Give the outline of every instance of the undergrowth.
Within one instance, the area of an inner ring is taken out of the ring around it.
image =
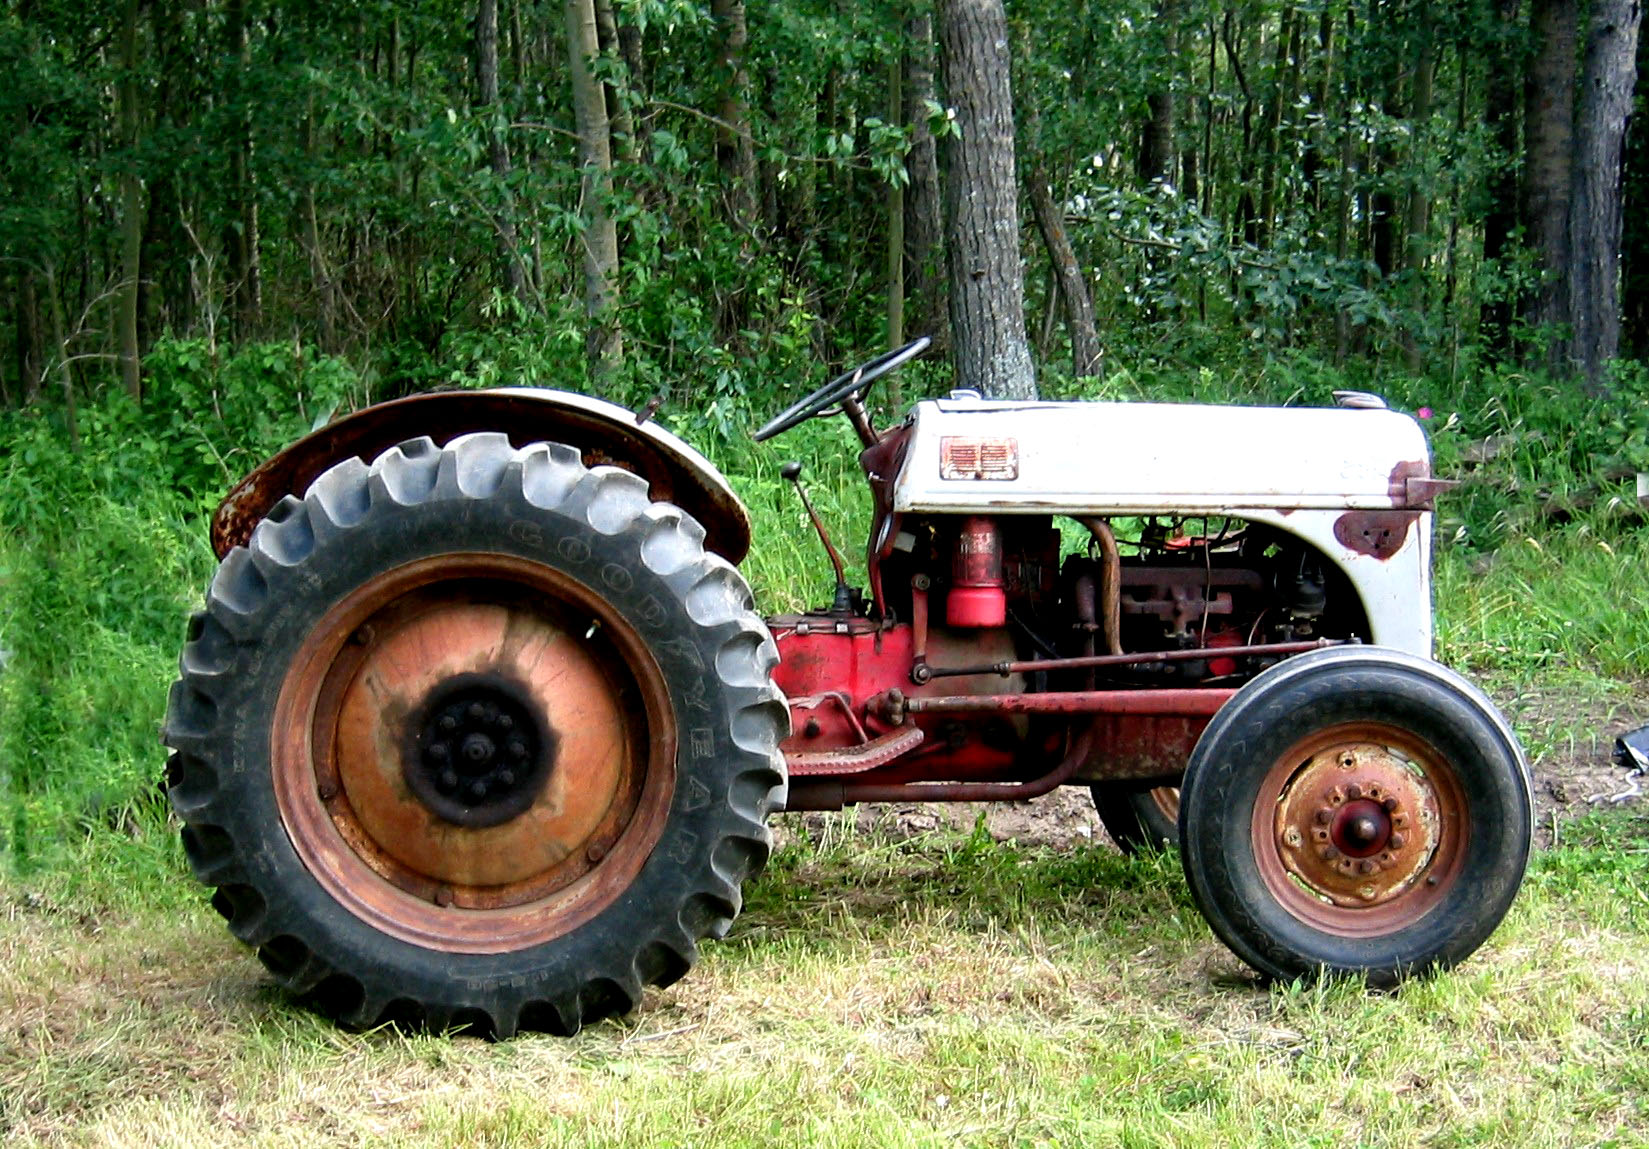
[[[215,563],[205,542],[205,517],[247,468],[329,418],[396,389],[382,378],[364,379],[347,364],[282,344],[256,345],[222,356],[197,341],[162,342],[147,362],[147,394],[141,408],[113,389],[79,411],[80,450],[72,450],[60,412],[38,408],[0,415],[0,864],[25,870],[48,863],[88,828],[152,823],[160,817],[158,732],[187,614],[198,605]],[[1649,629],[1639,590],[1649,548],[1629,474],[1649,462],[1649,373],[1634,364],[1616,368],[1616,399],[1602,406],[1551,380],[1486,369],[1452,380],[1352,375],[1303,357],[1247,355],[1186,371],[1154,361],[1112,365],[1108,376],[1079,387],[1052,375],[1043,381],[1050,397],[1324,404],[1344,387],[1382,391],[1395,407],[1417,413],[1431,434],[1438,472],[1464,481],[1439,507],[1436,596],[1439,657],[1471,673],[1516,681],[1564,681],[1610,690],[1643,677]],[[871,511],[851,431],[843,419],[815,419],[770,445],[753,445],[747,431],[821,380],[799,370],[755,393],[741,376],[688,401],[677,388],[656,417],[717,463],[751,510],[755,547],[744,568],[764,613],[778,613],[828,601],[832,580],[799,501],[777,472],[783,460],[800,459],[811,496],[854,567]],[[895,384],[904,401],[943,391],[949,382],[936,364],[915,364],[872,393],[883,423],[894,416]],[[487,382],[528,383],[493,364]],[[626,398],[638,403],[652,384],[643,379]]]

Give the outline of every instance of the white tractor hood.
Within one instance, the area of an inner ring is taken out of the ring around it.
[[[962,391],[949,398],[918,403],[913,411],[910,443],[892,493],[899,512],[1034,513],[1038,512],[1213,513],[1241,509],[1386,509],[1414,507],[1406,480],[1429,474],[1429,453],[1423,430],[1412,418],[1389,410],[1245,407],[1155,403],[992,401]],[[968,441],[996,440],[995,459],[1011,451],[1018,466],[997,465],[995,474],[1017,471],[1012,478],[941,478],[941,458],[948,438],[951,451],[971,449]]]

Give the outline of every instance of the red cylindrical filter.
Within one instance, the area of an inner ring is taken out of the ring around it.
[[[954,627],[999,627],[1006,623],[1006,599],[1000,538],[996,522],[989,517],[975,516],[966,519],[959,534],[953,559],[952,586],[947,599],[947,623]]]

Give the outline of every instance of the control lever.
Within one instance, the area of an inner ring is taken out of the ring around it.
[[[846,615],[852,613],[852,591],[846,580],[843,561],[832,543],[801,482],[802,462],[789,460],[780,467],[780,477],[795,486],[808,515],[827,552],[835,573],[836,583],[831,613]]]

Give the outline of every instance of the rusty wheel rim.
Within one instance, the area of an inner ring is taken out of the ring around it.
[[[1292,915],[1311,926],[1342,937],[1380,936],[1417,921],[1443,899],[1460,875],[1466,847],[1465,799],[1458,779],[1436,748],[1409,732],[1377,721],[1336,726],[1300,740],[1276,759],[1264,779],[1251,816],[1251,842],[1260,875],[1273,896]]]
[[[674,788],[676,729],[667,689],[656,662],[629,623],[589,587],[551,568],[510,556],[472,552],[415,561],[374,577],[337,603],[308,634],[286,675],[276,708],[271,744],[274,791],[287,835],[308,870],[339,905],[386,934],[427,948],[470,953],[512,952],[559,937],[594,917],[628,889],[662,834]]]
[[[1177,827],[1180,807],[1180,789],[1176,786],[1161,786],[1152,788],[1148,793],[1151,802],[1162,816],[1172,825]]]

